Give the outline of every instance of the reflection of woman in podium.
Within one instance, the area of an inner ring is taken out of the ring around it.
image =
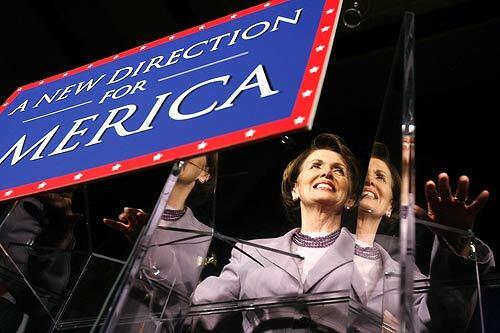
[[[392,223],[391,216],[398,210],[401,180],[397,169],[390,163],[387,149],[385,145],[376,142],[359,201],[357,217],[356,240],[352,284],[353,296],[355,300],[368,308],[382,313],[384,325],[398,329],[399,324],[395,316],[398,312],[398,294],[392,291],[393,295],[388,297],[389,289],[399,287],[399,265],[387,252],[383,247],[376,243],[376,235],[381,223]],[[415,309],[419,312],[415,316],[414,331],[451,332],[464,331],[467,327],[475,302],[475,287],[458,289],[448,288],[431,288],[429,294],[415,299]],[[429,206],[429,214],[420,208],[416,208],[420,217],[449,226],[459,227],[465,230],[471,228],[476,216],[488,199],[488,192],[484,191],[470,204],[465,203],[468,194],[469,180],[464,175],[460,178],[456,193],[452,197],[447,174],[440,174],[438,189],[431,180],[426,185],[426,193]],[[474,263],[469,258],[472,250],[469,245],[448,233],[435,240],[431,269],[431,285],[438,280],[459,279],[448,271],[470,275],[474,270]],[[476,246],[478,262],[482,270],[488,269],[493,263],[492,253],[486,245],[477,239]],[[370,321],[360,316],[350,319],[350,326],[373,327],[378,325],[367,325]],[[414,275],[415,281],[428,279],[415,268]],[[440,315],[434,316],[429,311],[438,310]]]
[[[349,294],[353,277],[353,253],[362,259],[382,260],[381,267],[391,264],[397,265],[380,246],[372,247],[380,217],[389,213],[394,203],[391,188],[384,188],[384,206],[377,210],[377,218],[370,231],[371,240],[363,235],[363,222],[360,221],[360,234],[357,247],[355,237],[345,228],[341,228],[341,218],[344,210],[352,208],[358,175],[358,170],[354,156],[338,137],[327,133],[315,138],[311,148],[301,154],[289,164],[283,174],[282,193],[285,205],[290,214],[297,217],[300,222],[300,229],[294,229],[279,238],[253,240],[254,243],[277,250],[299,254],[304,260],[297,259],[261,248],[238,244],[239,248],[250,255],[252,259],[234,250],[229,264],[225,266],[219,277],[209,277],[200,284],[193,295],[193,304],[198,305],[220,302],[283,296],[296,296],[296,302],[289,301],[286,306],[263,307],[243,313],[243,328],[245,332],[257,332],[302,329],[306,332],[346,332],[348,325],[348,301],[333,302],[335,296]],[[431,319],[436,321],[435,327],[439,327],[440,318],[430,318],[428,304],[432,306],[437,303],[428,302],[422,295],[415,300],[416,330],[422,332],[429,331]],[[203,329],[213,331],[223,330],[223,316],[219,314],[206,315],[189,322],[191,330]],[[369,308],[374,298],[373,288],[378,284],[379,276],[358,270],[358,281],[366,288],[364,281],[368,280],[369,295],[362,300]],[[444,253],[443,246],[436,244],[435,256],[454,265],[452,257],[459,257],[452,253]],[[322,293],[320,300],[330,298],[331,302],[308,304],[301,301],[306,295]],[[367,186],[360,206],[368,212],[368,198],[372,196],[382,196],[382,192],[368,193],[371,188]],[[477,212],[486,201],[487,195],[481,194],[472,209]],[[460,313],[464,313],[472,302],[469,296],[461,305]],[[385,316],[386,321],[394,320],[389,311]],[[442,188],[449,187],[448,182],[442,181]],[[373,304],[374,311],[380,311],[381,307]],[[485,261],[491,263],[491,251]],[[384,296],[378,293],[376,303]],[[394,295],[392,302],[398,302],[398,296]],[[386,182],[392,176],[384,169],[387,173]],[[369,210],[374,214],[376,206]],[[372,166],[376,166],[378,162],[374,160]]]
[[[216,177],[211,176],[216,173],[217,154],[210,154],[186,160],[181,172],[168,200],[167,206],[150,241],[150,246],[144,258],[139,278],[136,282],[136,288],[132,289],[126,306],[122,314],[122,324],[117,325],[117,330],[121,332],[136,332],[140,330],[147,332],[154,332],[160,327],[163,332],[174,332],[179,323],[179,317],[183,315],[189,306],[191,294],[198,282],[203,265],[203,260],[207,254],[211,239],[212,228],[198,220],[186,203],[189,199],[191,207],[205,202],[214,192]],[[119,217],[119,221],[104,219],[105,224],[124,233],[131,241],[135,241],[140,228],[147,222],[149,215],[139,209],[131,208],[125,208],[124,212]]]

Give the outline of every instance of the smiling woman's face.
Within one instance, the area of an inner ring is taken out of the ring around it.
[[[324,149],[320,149],[312,152],[305,160],[300,168],[300,172],[293,188],[292,195],[300,200],[301,205],[310,206],[318,205],[323,206],[329,206],[329,209],[341,212],[345,204],[349,197],[349,173],[346,163],[341,155],[335,152]]]
[[[360,207],[361,211],[368,212],[375,216],[381,217],[392,211],[392,205],[393,199],[392,190],[393,182],[391,173],[386,163],[378,158],[371,158],[360,201]]]

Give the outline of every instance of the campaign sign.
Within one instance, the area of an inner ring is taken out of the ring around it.
[[[298,129],[311,127],[340,11],[341,0],[275,0],[253,7],[58,75],[18,88],[0,108],[0,201],[75,184],[199,154]]]

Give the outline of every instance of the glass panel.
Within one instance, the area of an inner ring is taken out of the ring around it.
[[[144,231],[139,237],[131,257],[121,279],[125,284],[116,286],[102,310],[100,318],[95,324],[94,329],[125,332],[154,331],[160,328],[170,331],[176,331],[179,327],[190,303],[191,294],[198,283],[202,269],[216,259],[207,255],[213,232],[214,216],[214,196],[217,177],[217,154],[209,154],[182,161],[175,165]],[[135,218],[142,219],[141,223],[145,223],[149,216],[141,210],[126,208],[119,219],[133,223]],[[120,222],[107,220],[107,224],[119,229]],[[113,309],[109,318],[104,316],[109,310]],[[103,321],[104,325],[101,329],[98,324]],[[129,237],[134,233],[128,233]]]
[[[357,204],[352,211],[355,238],[353,274],[351,280],[351,297],[349,307],[349,330],[367,332],[398,331],[400,319],[400,281],[402,269],[399,263],[400,258],[399,217],[400,193],[407,192],[408,188],[402,188],[401,177],[402,173],[401,164],[401,127],[403,95],[403,70],[405,51],[405,39],[408,23],[408,15],[403,21],[398,42],[394,52],[390,74],[385,94],[384,102],[379,116],[377,129],[371,149],[371,155],[368,160],[362,176],[363,181],[357,194]],[[413,264],[409,272],[416,270]]]
[[[381,116],[363,188],[360,193],[357,215],[356,242],[351,297],[349,309],[349,329],[353,331],[374,332],[422,332],[465,331],[474,327],[470,324],[479,296],[478,277],[490,269],[493,261],[491,250],[469,230],[477,213],[488,196],[483,192],[474,204],[473,197],[467,202],[468,182],[462,177],[455,188],[446,175],[440,175],[437,184],[427,183],[425,187],[426,200],[425,209],[415,206],[415,121],[413,77],[413,15],[407,14],[404,20]],[[481,318],[481,309],[477,308],[477,316]],[[481,319],[476,326],[480,332]],[[398,122],[402,114],[403,126]]]
[[[10,209],[5,208],[0,229],[0,243],[2,250],[0,257],[1,327],[18,327],[37,332],[60,331],[89,332],[93,325],[112,287],[124,266],[131,251],[133,235],[116,231],[103,223],[103,218],[116,215],[124,206],[143,207],[145,211],[151,211],[151,202],[160,190],[158,180],[169,174],[171,167],[166,166],[110,180],[103,180],[83,187],[39,195],[20,200]],[[202,214],[210,215],[205,208]],[[138,225],[136,232],[141,230],[142,225]],[[143,193],[139,197],[136,192]]]

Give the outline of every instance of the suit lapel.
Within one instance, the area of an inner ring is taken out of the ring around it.
[[[367,300],[367,294],[365,286],[365,282],[360,272],[355,264],[354,263],[353,268],[351,280],[351,286],[352,290],[358,298],[360,303],[365,304],[366,304]]]
[[[347,229],[343,228],[338,238],[335,242],[318,261],[314,267],[309,272],[304,284],[304,292],[307,292],[324,277],[336,269],[348,263],[352,263],[354,251],[354,239]],[[350,280],[351,276],[340,277],[338,278],[348,279]],[[350,286],[350,283],[345,284]]]
[[[377,247],[381,255],[381,259],[383,267],[381,274],[378,278],[371,294],[367,296],[367,293],[362,275],[361,274],[355,264],[353,270],[352,287],[356,294],[364,305],[366,305],[372,309],[376,309],[380,312],[382,312],[382,307],[387,308],[387,304],[383,304],[383,300],[385,300],[388,294],[394,295],[394,293],[398,291],[399,285],[399,266],[379,244],[374,243],[374,246]],[[386,273],[390,273],[386,277]]]
[[[292,257],[271,251],[259,248],[255,248],[260,255],[271,263],[287,273],[292,277],[300,284],[301,284],[300,274],[298,268],[300,260]],[[291,239],[296,230],[295,228],[284,235],[280,237],[274,239],[273,241],[264,245],[271,248],[291,253]]]
[[[382,275],[375,285],[372,297],[372,302],[377,302],[376,304],[382,303],[385,310],[392,307],[387,303],[390,300],[399,299],[393,296],[399,295],[399,280],[400,272],[399,265],[389,254],[383,247],[376,243],[374,243],[374,246],[378,247],[381,257],[383,267],[383,271]]]

